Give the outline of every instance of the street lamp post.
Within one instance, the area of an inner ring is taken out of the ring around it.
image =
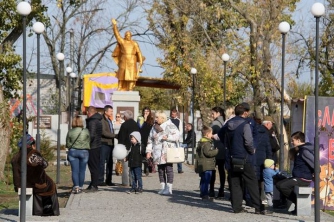
[[[193,134],[192,137],[192,164],[194,164],[195,147],[195,139],[194,141],[195,135],[195,127],[194,123],[195,119],[195,107],[194,109],[195,95],[194,97],[195,93],[195,76],[197,73],[197,72],[196,68],[191,68],[190,74],[191,72],[192,76],[192,118],[192,124],[193,128],[192,133]]]
[[[315,125],[314,136],[315,134],[314,141],[314,172],[315,178],[314,187],[315,193],[314,191],[315,205],[315,220],[316,222],[320,222],[320,199],[319,186],[320,180],[319,176],[320,172],[319,157],[319,146],[318,123],[318,87],[319,73],[318,69],[319,65],[319,22],[320,18],[325,12],[325,8],[323,4],[321,3],[314,3],[312,6],[311,11],[314,16],[316,19],[316,56],[315,67]]]
[[[283,134],[284,126],[284,85],[285,59],[285,38],[290,29],[290,24],[286,22],[281,22],[279,25],[279,31],[281,32],[282,36],[282,58],[281,77],[281,106],[280,125],[280,158],[279,167],[280,171],[284,170],[284,132]]]
[[[59,184],[60,182],[60,147],[61,131],[60,127],[61,115],[61,75],[63,72],[63,62],[65,57],[63,53],[58,53],[56,56],[57,60],[59,61],[60,69],[58,79],[59,84],[58,103],[58,120],[57,139],[57,168],[56,183]]]
[[[223,99],[224,97],[223,104],[224,108],[226,109],[226,65],[229,60],[230,57],[229,56],[227,53],[225,53],[222,55],[222,59],[224,62],[224,72],[223,87]]]
[[[37,23],[34,23],[33,28],[34,31],[37,35],[37,126],[36,141],[36,145],[37,151],[40,151],[40,34],[44,32],[45,28],[43,23],[39,22],[35,22]]]
[[[68,132],[71,128],[71,86],[70,75],[69,75],[73,70],[72,71],[73,64],[74,54],[74,30],[72,29],[70,29],[70,58],[71,56],[70,62],[70,66],[66,68],[67,76],[67,94],[68,112]],[[69,69],[67,68],[70,68],[70,71],[68,71]]]
[[[26,77],[27,79],[26,72],[26,17],[30,14],[31,10],[31,8],[30,3],[22,1],[24,2],[20,2],[17,6],[17,12],[22,16],[23,32],[23,105],[22,103],[23,109],[23,136],[22,140],[21,159],[21,184],[20,207],[20,221],[25,221],[26,219],[26,200],[27,166],[27,143],[26,145],[27,139],[27,134],[26,136],[27,129],[26,106]]]
[[[67,85],[67,90],[68,96],[67,94],[68,100],[68,132],[71,128],[71,96],[70,98],[71,92],[70,75],[72,72],[73,71],[71,67],[69,66],[70,67],[66,67],[67,79],[68,84]]]

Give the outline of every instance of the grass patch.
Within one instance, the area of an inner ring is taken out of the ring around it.
[[[72,184],[71,173],[71,167],[62,165],[60,167],[60,182],[57,186],[58,197],[60,208],[64,208],[71,193]],[[14,191],[14,187],[13,184],[8,184],[4,182],[0,182],[0,210],[5,209],[18,209],[19,207],[19,199],[18,194]],[[53,165],[49,165],[46,169],[47,174],[56,182],[57,168],[57,167]]]
[[[331,215],[334,216],[334,211],[329,210],[325,210],[326,213]]]

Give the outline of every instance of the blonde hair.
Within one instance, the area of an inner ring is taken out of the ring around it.
[[[205,137],[211,132],[212,132],[212,128],[208,126],[204,125],[201,132],[202,132],[202,136]]]
[[[82,127],[83,129],[83,120],[81,116],[77,116],[73,118],[72,122],[72,126],[73,128],[76,127]]]
[[[160,117],[163,121],[164,122],[168,121],[167,120],[167,115],[161,110],[160,110],[155,113],[155,117],[158,118]]]

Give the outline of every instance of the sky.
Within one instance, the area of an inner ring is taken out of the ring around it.
[[[132,38],[138,42],[142,52],[146,59],[143,66],[143,72],[140,76],[149,77],[162,77],[163,69],[158,64],[156,60],[162,55],[161,51],[151,42],[155,40],[135,36]],[[304,32],[307,30],[312,29],[315,25],[314,19],[310,11],[312,5],[316,2],[320,2],[325,3],[325,0],[302,0],[297,4],[297,9],[293,15],[293,18],[296,23],[292,30]],[[143,12],[143,8],[137,7],[132,14],[128,17],[129,21],[137,21],[139,25],[130,29],[131,33],[140,32],[146,29],[148,25]],[[29,71],[36,71],[36,36],[34,35],[27,39],[28,50],[27,48],[28,57]],[[109,0],[107,4],[112,5],[112,7],[106,7],[107,11],[104,22],[110,22],[111,18],[116,17],[120,14],[121,9],[124,5],[116,0]],[[112,72],[118,69],[111,57],[111,51],[108,52],[103,60],[101,67],[96,72]],[[41,45],[41,52],[42,56],[41,61],[41,67],[42,73],[52,73],[49,67],[47,60],[49,60],[46,45],[42,38]],[[313,74],[309,69],[304,69],[298,81],[310,82]],[[58,10],[56,6],[56,1],[49,1],[49,12],[51,16]],[[288,63],[286,67],[287,72],[294,72],[296,68],[296,63]],[[22,36],[17,43],[17,49],[18,53],[22,53]],[[291,34],[287,34],[287,48],[293,40]],[[124,36],[125,30],[120,32],[123,37]],[[313,34],[311,31],[307,33]],[[112,50],[115,49],[113,45]],[[32,54],[28,55],[30,51]],[[64,52],[67,58],[66,52]],[[103,42],[102,38],[101,42]]]

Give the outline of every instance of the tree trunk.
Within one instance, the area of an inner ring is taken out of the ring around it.
[[[4,99],[2,86],[0,84],[0,181],[3,181],[5,177],[4,173],[6,161],[8,154],[10,146],[11,129],[10,124],[9,112],[9,108],[8,104]]]

